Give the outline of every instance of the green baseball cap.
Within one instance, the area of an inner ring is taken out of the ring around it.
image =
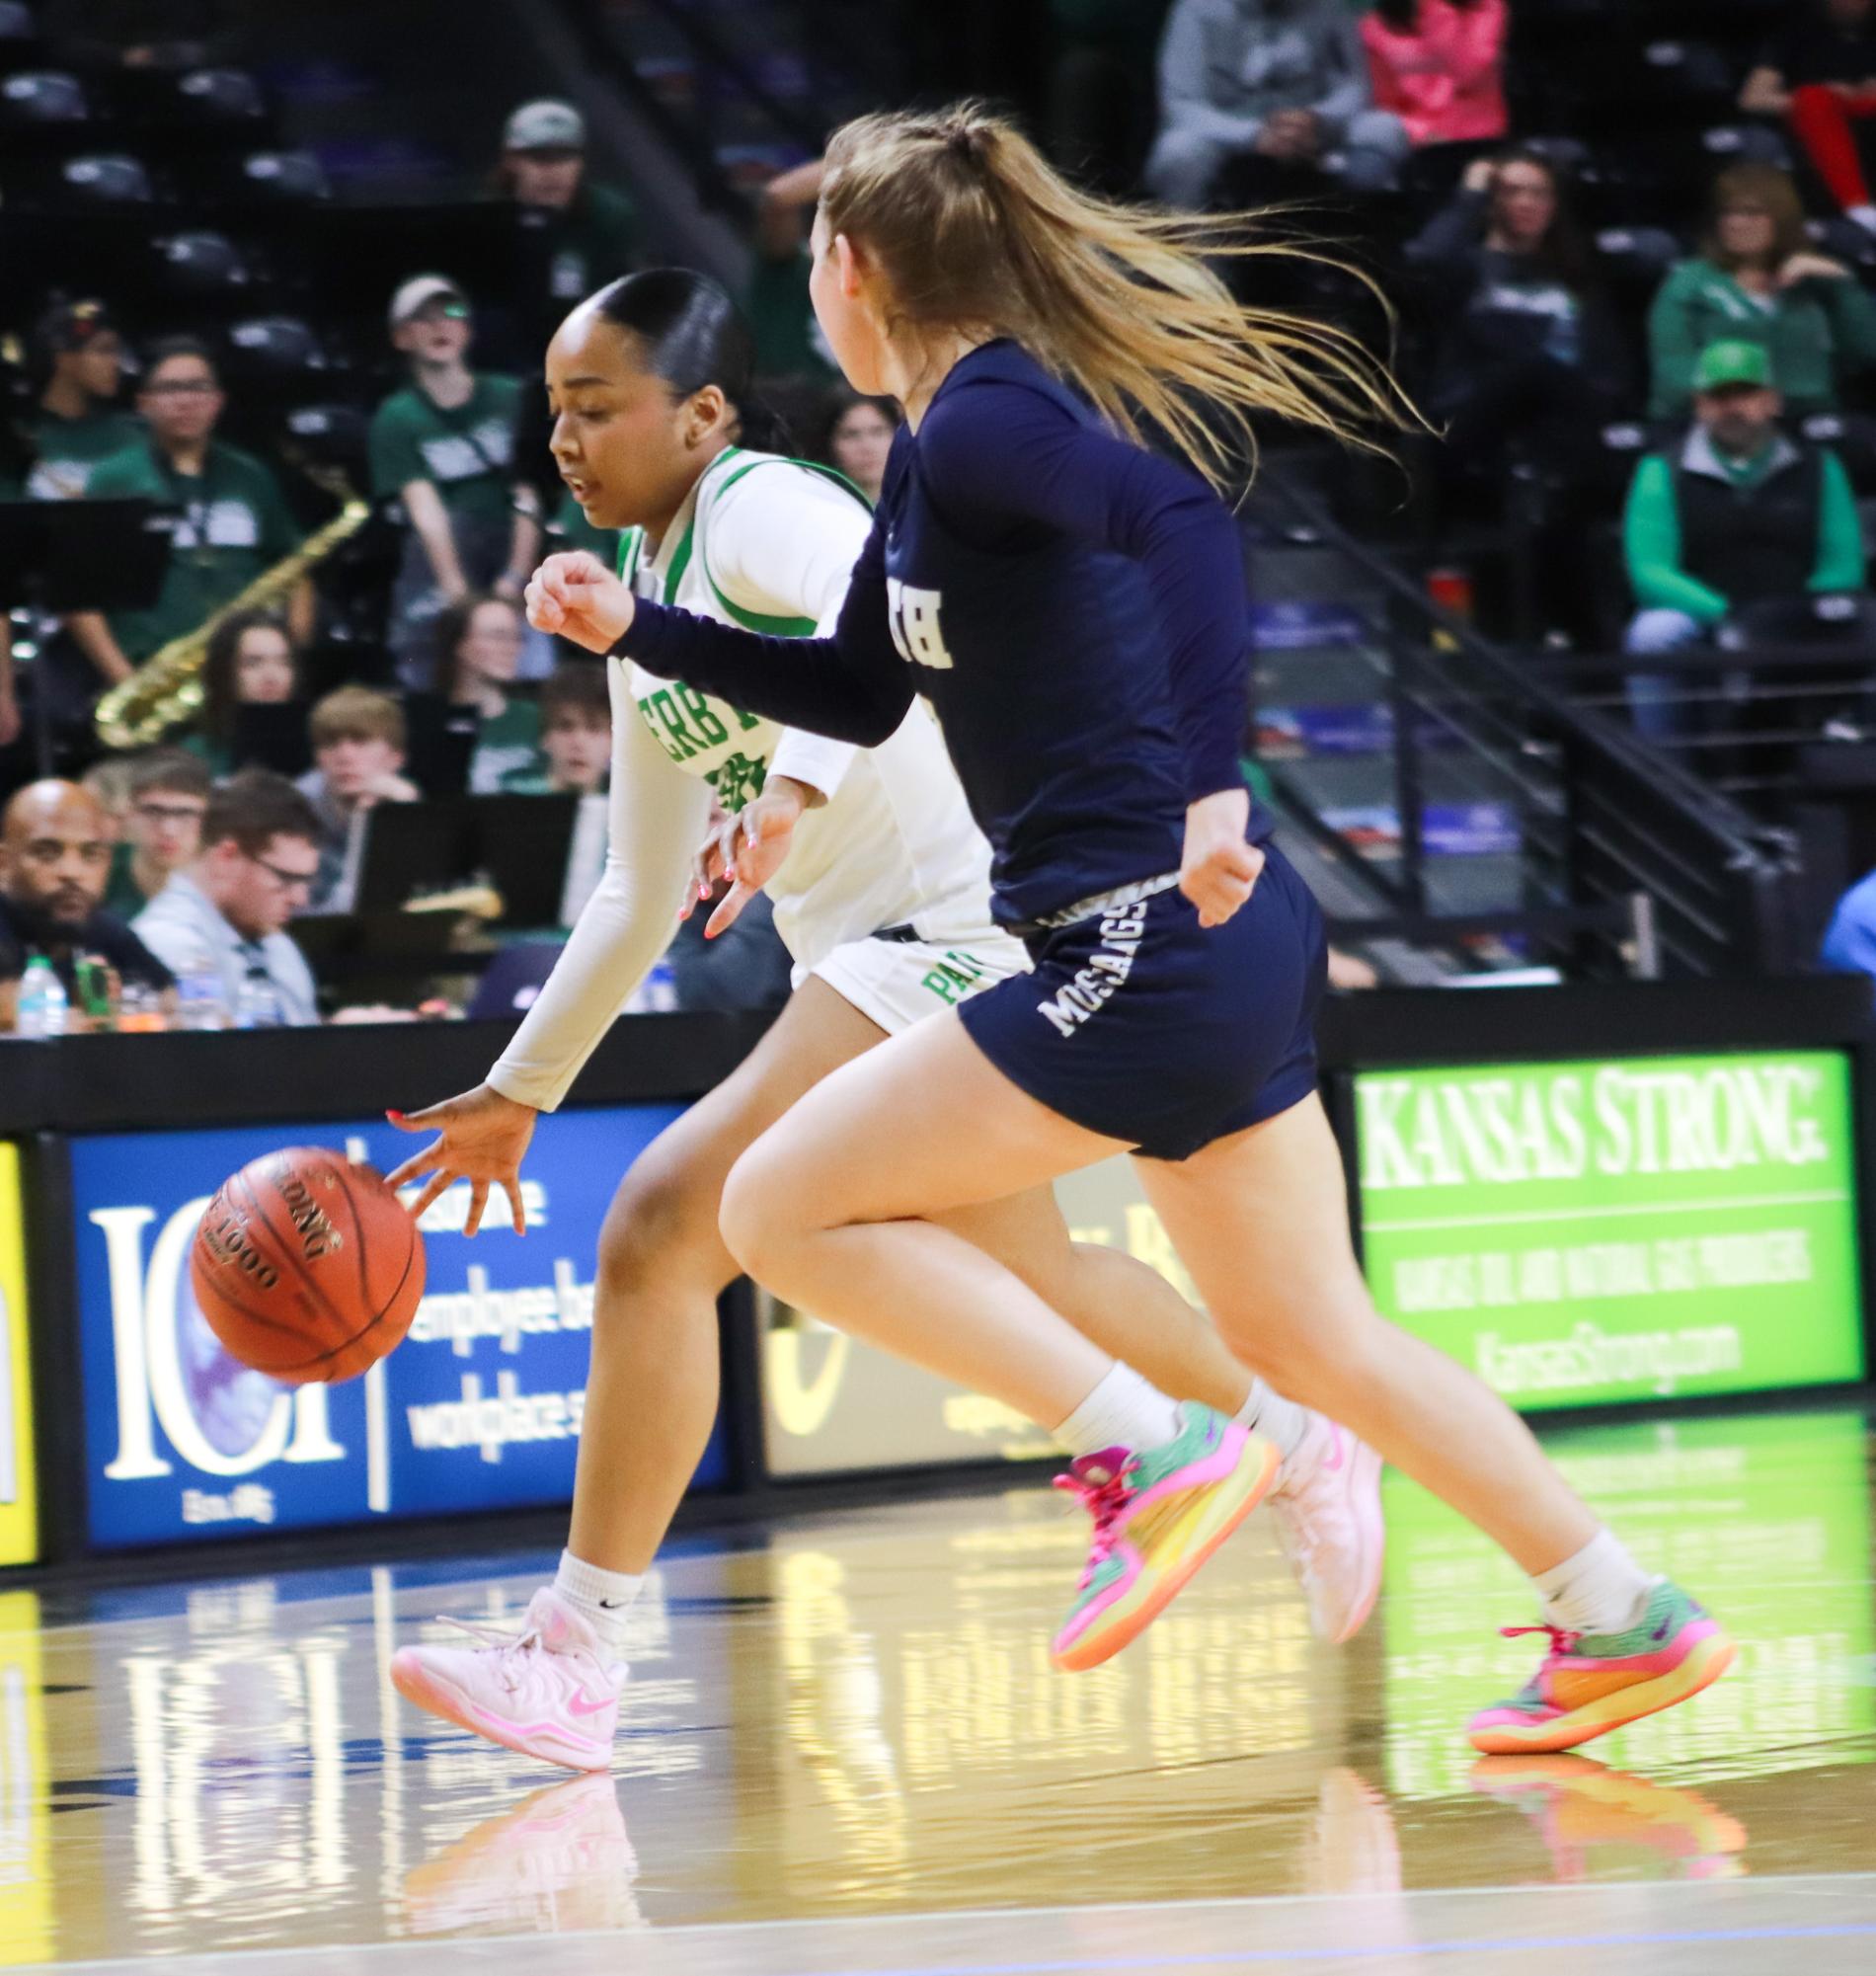
[[[1743,340],[1722,340],[1708,345],[1698,357],[1693,374],[1693,388],[1703,393],[1735,387],[1770,388],[1773,382],[1769,354],[1763,345]]]

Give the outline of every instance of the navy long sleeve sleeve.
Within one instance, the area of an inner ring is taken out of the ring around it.
[[[965,539],[993,544],[1036,524],[1137,562],[1159,618],[1173,708],[1184,757],[1188,801],[1243,784],[1240,753],[1248,707],[1248,608],[1239,534],[1230,513],[1198,475],[1073,415],[1056,397],[999,377],[972,378],[937,399],[919,435],[920,459],[933,504]]]
[[[894,648],[889,627],[881,525],[877,521],[854,571],[832,639],[810,639],[763,635],[674,607],[639,599],[632,625],[616,649],[661,677],[679,678],[755,713],[812,732],[868,747],[879,746],[898,729],[914,696],[911,675]]]

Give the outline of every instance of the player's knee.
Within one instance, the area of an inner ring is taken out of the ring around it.
[[[598,1246],[599,1309],[618,1301],[678,1287],[718,1290],[725,1275],[716,1227],[716,1202],[711,1188],[680,1162],[664,1162],[652,1155],[630,1171],[615,1194],[601,1228]]]
[[[738,1159],[723,1189],[719,1224],[722,1240],[740,1267],[754,1280],[778,1288],[775,1265],[792,1235],[800,1232],[797,1192],[787,1179],[784,1160],[764,1138],[757,1141]]]

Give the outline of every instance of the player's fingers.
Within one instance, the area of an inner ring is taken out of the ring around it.
[[[506,1179],[500,1183],[509,1206],[512,1227],[517,1236],[524,1236],[526,1229],[525,1213],[521,1191],[517,1181]]]
[[[443,1154],[444,1141],[439,1137],[404,1161],[387,1176],[386,1184],[395,1190],[437,1166]]]
[[[485,1180],[478,1180],[472,1183],[470,1206],[463,1231],[466,1236],[473,1237],[478,1231],[489,1194],[489,1183]]]
[[[400,1131],[419,1132],[441,1127],[452,1114],[453,1100],[446,1100],[415,1112],[406,1112],[392,1108],[385,1111],[385,1119]]]
[[[1263,851],[1256,846],[1237,839],[1222,846],[1219,862],[1225,871],[1236,877],[1252,882],[1261,874],[1265,860]]]
[[[433,1176],[408,1208],[413,1221],[419,1221],[429,1209],[455,1181],[458,1176],[452,1171],[446,1170]]]
[[[713,912],[705,928],[705,939],[713,939],[726,930],[741,914],[745,905],[759,888],[748,887],[740,876]]]

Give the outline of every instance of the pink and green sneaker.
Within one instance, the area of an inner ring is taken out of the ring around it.
[[[1473,1747],[1488,1755],[1561,1752],[1688,1699],[1718,1680],[1735,1659],[1736,1646],[1712,1618],[1686,1593],[1665,1580],[1656,1585],[1640,1621],[1624,1632],[1600,1635],[1578,1634],[1550,1625],[1503,1628],[1507,1638],[1537,1631],[1549,1634],[1550,1650],[1530,1682],[1515,1697],[1473,1716],[1467,1731]]]
[[[1052,1647],[1054,1665],[1067,1671],[1082,1671],[1108,1660],[1143,1630],[1272,1487],[1282,1462],[1278,1448],[1205,1405],[1189,1402],[1180,1407],[1181,1431],[1172,1442],[1139,1452],[1112,1449],[1075,1460],[1055,1484],[1078,1498],[1095,1519],[1093,1542],[1073,1606]]]

